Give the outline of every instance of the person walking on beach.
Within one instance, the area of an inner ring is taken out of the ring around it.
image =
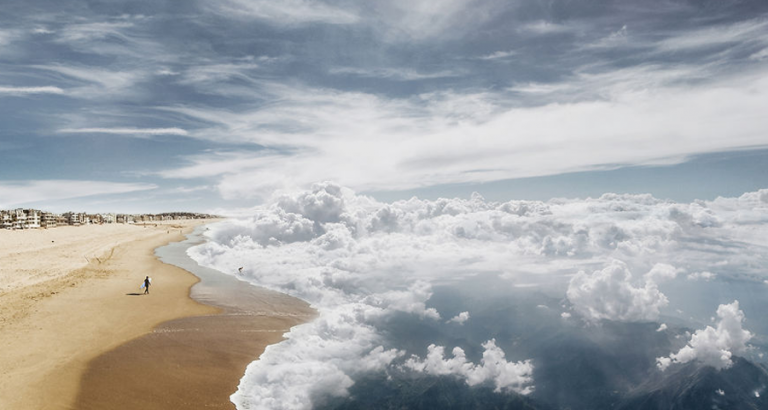
[[[144,294],[149,294],[149,288],[151,284],[150,278],[147,275],[144,281],[144,285],[145,291],[144,289]]]

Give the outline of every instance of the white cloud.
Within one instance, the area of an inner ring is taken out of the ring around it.
[[[60,74],[64,81],[72,82],[72,87],[68,88],[67,95],[80,98],[91,99],[123,99],[137,95],[141,92],[135,85],[143,79],[146,75],[143,70],[119,71],[102,68],[56,65],[36,65],[32,68]]]
[[[205,90],[205,87],[215,88],[220,87],[219,83],[233,78],[250,82],[255,81],[250,73],[259,68],[259,64],[249,60],[239,62],[207,64],[197,65],[190,67],[185,70],[178,83],[198,86]]]
[[[125,41],[131,39],[123,34],[123,30],[134,26],[133,22],[125,21],[119,21],[115,22],[95,22],[79,23],[67,25],[57,33],[57,41],[64,42],[78,42],[102,39],[110,37],[116,38]],[[51,33],[49,30],[47,33]]]
[[[762,71],[747,73],[703,85],[681,85],[683,79],[707,78],[708,71],[686,67],[668,68],[649,66],[595,74],[582,73],[578,78],[537,93],[546,99],[549,91],[572,101],[529,107],[513,107],[508,92],[463,93],[448,91],[395,99],[370,94],[265,82],[258,85],[259,103],[239,111],[167,106],[164,110],[189,117],[193,121],[209,124],[192,133],[195,138],[264,145],[282,153],[266,163],[263,157],[221,179],[220,189],[226,198],[267,197],[275,186],[307,188],[315,180],[333,180],[361,191],[401,190],[450,183],[474,183],[634,165],[681,163],[691,155],[767,145],[768,131],[762,118],[768,91],[768,79]],[[288,176],[276,179],[259,194],[252,187],[260,181],[272,180],[275,175]],[[209,167],[226,166],[228,159],[205,159]]]
[[[407,361],[404,366],[415,371],[436,375],[455,375],[465,379],[468,385],[472,386],[491,381],[495,384],[495,391],[511,390],[524,395],[533,392],[533,380],[532,375],[534,367],[530,360],[513,363],[506,360],[504,352],[495,344],[495,340],[491,339],[483,344],[484,352],[480,364],[469,363],[462,348],[456,347],[452,350],[453,358],[445,358],[444,346],[429,345],[427,356],[423,360],[414,356]]]
[[[274,25],[294,25],[312,23],[343,24],[354,24],[360,19],[353,11],[332,6],[318,0],[290,0],[277,2],[265,0],[226,0],[212,4],[208,4],[209,8],[218,13],[237,19],[258,19]]]
[[[504,59],[517,55],[518,53],[514,51],[498,51],[493,53],[479,57],[478,58],[482,60],[495,60]]]
[[[0,185],[0,208],[24,205],[50,206],[51,202],[64,199],[85,197],[90,196],[126,193],[139,191],[152,190],[157,188],[155,184],[125,183],[79,180],[34,180],[15,183],[6,181]]]
[[[212,190],[212,187],[207,185],[201,185],[199,186],[194,186],[190,187],[180,186],[167,191],[167,192],[176,193],[186,194],[195,192],[208,191]]]
[[[739,310],[739,304],[737,300],[729,304],[720,304],[717,310],[719,321],[716,328],[709,326],[702,330],[698,330],[692,335],[688,344],[676,353],[672,354],[668,357],[657,358],[657,367],[663,371],[671,365],[677,363],[684,364],[695,360],[705,365],[712,366],[718,369],[729,368],[732,364],[732,356],[744,353],[748,350],[747,343],[754,335],[742,327],[745,317],[743,311]]]
[[[74,129],[62,129],[58,130],[59,133],[76,134],[89,134],[93,133],[102,134],[131,135],[129,136],[146,136],[169,135],[188,136],[188,131],[178,128],[76,128]]]
[[[690,280],[696,281],[697,280],[703,280],[708,281],[712,280],[716,278],[716,274],[706,271],[702,271],[704,272],[695,272],[688,275],[687,274],[687,279]]]
[[[370,2],[373,11],[366,14],[372,16],[368,22],[372,27],[377,27],[383,38],[387,40],[396,42],[409,41],[427,41],[435,39],[443,40],[460,37],[471,33],[493,18],[496,12],[503,8],[504,4],[493,0],[447,0],[441,1],[440,6],[436,7],[434,2],[427,0],[393,0],[385,2]]]
[[[519,27],[517,31],[524,32],[528,32],[540,35],[544,35],[568,33],[573,31],[577,28],[568,25],[555,23],[548,21],[541,20],[525,24]]]
[[[461,76],[463,73],[447,70],[426,73],[407,68],[382,68],[368,69],[345,67],[335,68],[330,70],[330,74],[337,74],[352,75],[367,78],[381,78],[399,81],[410,81]]]
[[[37,94],[65,94],[64,90],[58,87],[52,86],[26,87],[0,86],[0,95],[23,96]]]
[[[465,311],[460,313],[454,317],[448,320],[447,323],[457,323],[461,325],[463,325],[470,317],[469,311]]]
[[[15,42],[15,41],[20,39],[24,35],[17,30],[7,29],[3,29],[5,30],[0,30],[0,46],[8,46]]]
[[[675,279],[678,273],[678,269],[671,265],[662,263],[656,263],[653,267],[649,272],[645,274],[645,278],[649,280],[653,281],[658,284],[664,282]]]
[[[664,323],[662,323],[656,331],[657,332],[661,332],[667,330],[668,326]]]
[[[54,31],[44,27],[38,27],[34,29],[33,28],[32,33],[40,35],[44,35],[56,33]]]
[[[659,310],[667,305],[668,301],[665,295],[659,291],[655,282],[647,277],[644,285],[636,287],[632,285],[632,275],[625,263],[614,259],[603,269],[589,275],[582,271],[572,278],[568,287],[567,296],[576,311],[589,320],[598,321],[603,319],[621,321],[652,321],[658,318]]]
[[[658,51],[673,52],[690,51],[710,47],[714,47],[747,43],[768,44],[768,23],[763,19],[756,19],[752,20],[744,21],[683,32],[683,33],[663,40],[657,44]]]
[[[611,33],[607,36],[600,39],[592,43],[588,44],[584,46],[585,49],[594,48],[602,48],[625,47],[630,44],[628,43],[629,35],[629,31],[627,25],[623,25],[621,28]]]
[[[238,218],[213,225],[207,233],[211,241],[188,251],[200,264],[231,273],[244,266],[241,279],[307,300],[321,313],[318,320],[292,329],[285,342],[272,346],[248,370],[233,400],[240,406],[295,400],[297,408],[310,408],[316,395],[344,396],[364,368],[396,372],[404,349],[388,338],[388,322],[400,316],[433,327],[449,326],[430,304],[434,286],[475,279],[478,273],[494,274],[508,281],[510,291],[519,283],[535,285],[544,292],[565,292],[572,305],[557,311],[565,320],[573,312],[589,320],[654,321],[668,301],[656,283],[686,287],[685,278],[675,266],[685,266],[687,271],[700,272],[725,260],[740,275],[762,276],[768,222],[756,217],[768,211],[763,191],[707,202],[683,204],[656,199],[649,195],[606,194],[598,198],[543,201],[491,202],[476,194],[469,199],[410,200],[384,204],[332,183],[321,183],[306,191],[284,191],[266,199],[266,204],[241,212]],[[483,374],[490,383],[496,376],[478,371],[484,364],[447,365],[459,359],[435,355],[447,369],[476,369],[463,375]],[[663,313],[685,320],[691,314],[671,309]],[[450,312],[468,311],[465,306],[457,305]],[[595,273],[569,276],[578,269]],[[415,358],[413,364],[427,363]],[[747,218],[758,222],[744,224]]]

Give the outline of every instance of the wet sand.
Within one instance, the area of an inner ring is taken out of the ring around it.
[[[282,340],[282,335],[292,327],[311,319],[315,313],[306,303],[283,294],[251,286],[230,276],[198,266],[183,253],[193,239],[184,244],[175,244],[159,250],[162,260],[177,264],[199,276],[203,280],[193,288],[192,294],[195,299],[221,309],[223,313],[213,316],[189,317],[166,322],[156,327],[152,333],[131,341],[94,359],[89,365],[81,381],[81,388],[75,403],[76,409],[235,409],[228,397],[235,392],[248,364],[258,358],[267,346]]]

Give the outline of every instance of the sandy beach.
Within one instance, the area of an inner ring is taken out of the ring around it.
[[[47,230],[23,231],[0,231],[0,280],[3,284],[0,298],[0,409],[158,408],[233,408],[227,397],[234,392],[246,366],[258,356],[268,344],[277,342],[290,327],[310,318],[313,312],[305,303],[279,294],[270,296],[280,305],[269,312],[281,310],[280,314],[245,315],[225,306],[210,306],[194,301],[188,294],[198,278],[185,270],[159,261],[154,254],[155,248],[184,239],[182,234],[207,221],[175,221],[171,224],[64,227]],[[143,295],[139,287],[147,274],[154,279],[150,295]]]

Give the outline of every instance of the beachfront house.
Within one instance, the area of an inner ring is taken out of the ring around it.
[[[19,208],[10,212],[10,223],[12,229],[33,229],[40,228],[40,211],[31,209],[26,209]]]
[[[89,220],[85,213],[68,212],[63,215],[66,217],[68,225],[77,226],[88,224]]]
[[[63,214],[59,214],[57,215],[56,216],[56,222],[57,226],[65,226],[69,224],[69,219],[67,215]]]
[[[12,229],[13,227],[13,220],[10,212],[6,211],[0,211],[0,228],[5,229]]]
[[[12,219],[13,229],[23,229],[26,224],[26,214],[23,209],[19,208],[12,211]]]
[[[58,215],[50,212],[41,212],[40,225],[43,228],[52,228],[58,226]]]
[[[135,223],[135,217],[134,215],[122,214],[118,214],[116,217],[117,224],[118,223],[131,224]]]
[[[27,217],[27,221],[25,229],[36,229],[41,227],[41,221],[40,219],[41,215],[41,211],[32,209],[26,210]]]

